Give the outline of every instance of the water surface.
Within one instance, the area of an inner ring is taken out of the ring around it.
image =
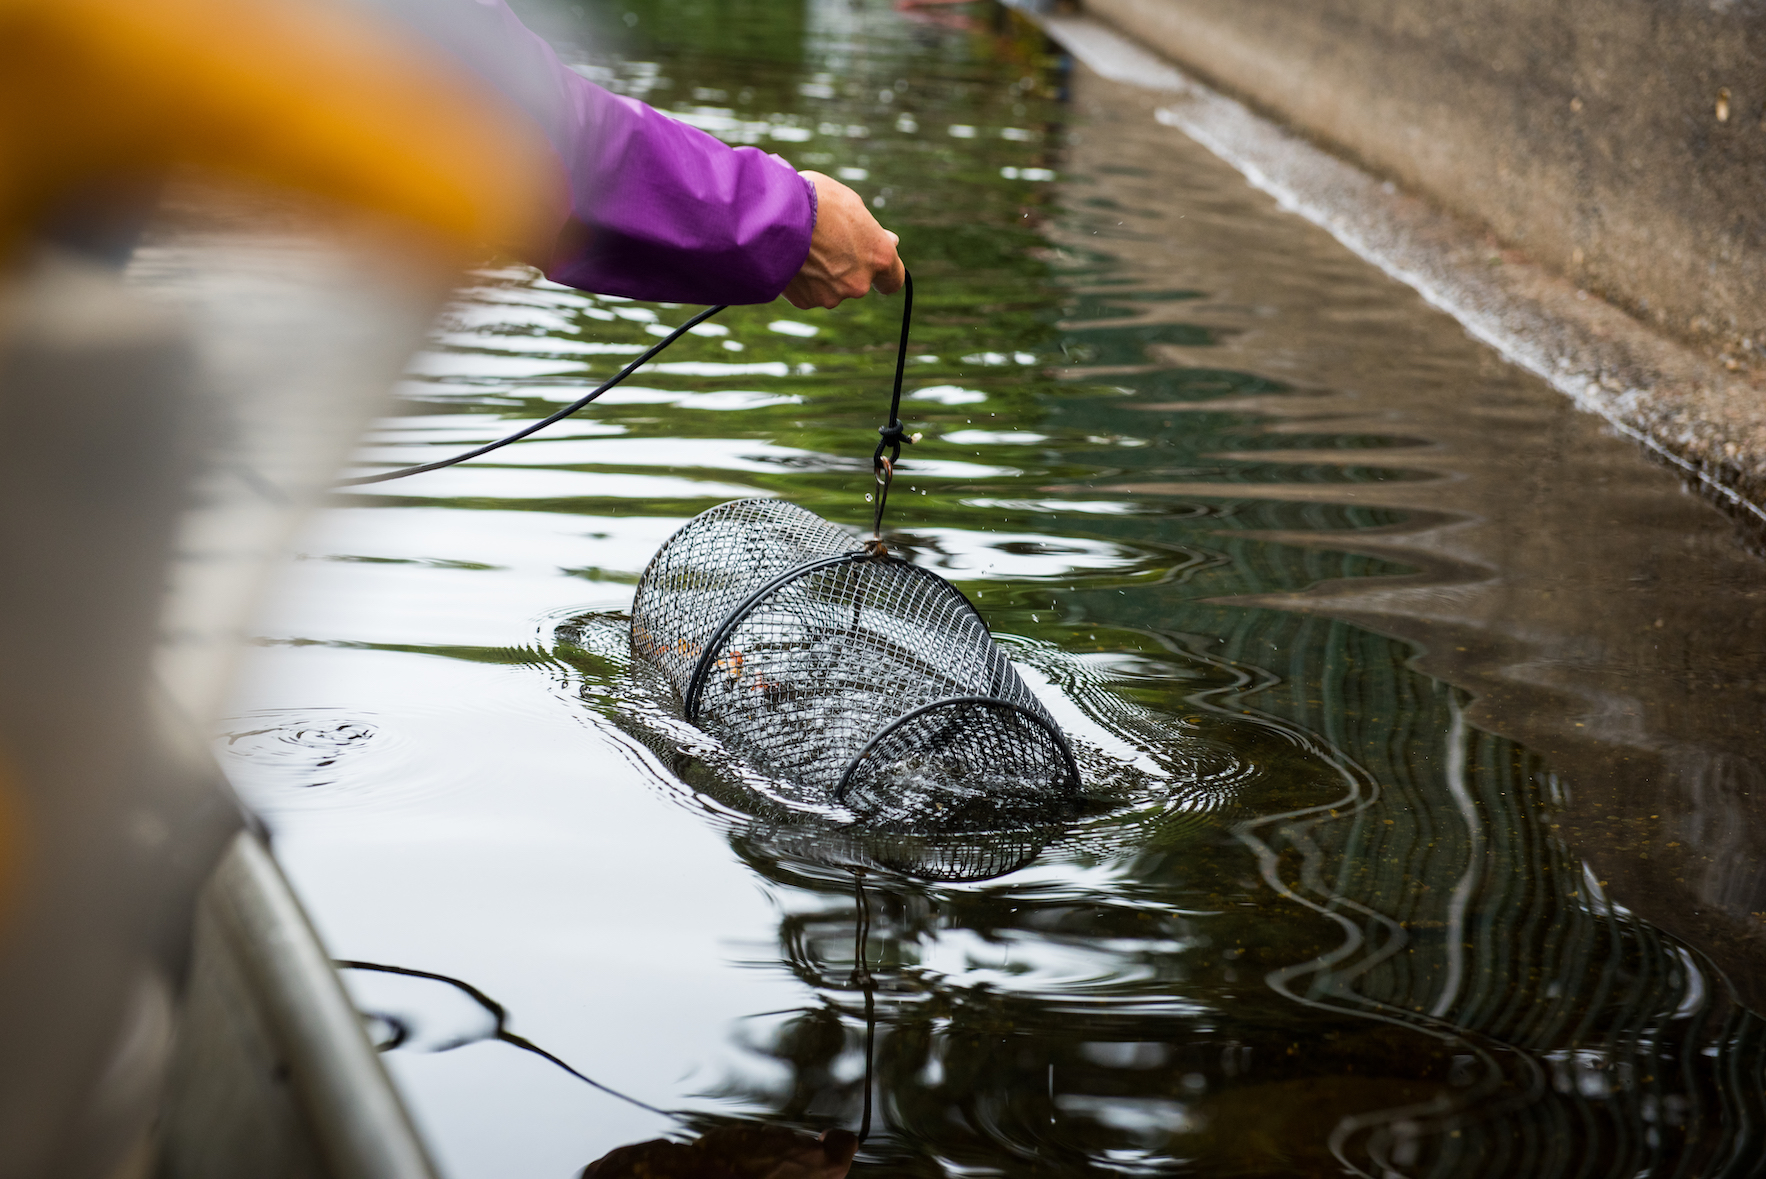
[[[670,696],[626,657],[622,614],[649,553],[688,516],[731,497],[778,494],[858,529],[900,302],[872,298],[832,313],[736,307],[582,416],[482,462],[337,497],[285,583],[223,752],[337,957],[460,979],[506,1009],[505,1038],[487,1007],[447,981],[359,969],[345,972],[450,1176],[566,1176],[617,1144],[742,1120],[869,1130],[855,1175],[1705,1175],[1757,1173],[1763,1132],[1758,912],[1766,910],[1755,806],[1761,567],[1729,523],[1620,441],[1152,118],[1150,100],[1068,69],[1033,33],[981,7],[708,2],[639,4],[584,68],[713,132],[849,179],[899,232],[920,288],[906,416],[924,434],[890,503],[896,546],[963,587],[1083,750],[1094,811],[1000,832],[869,833],[756,777],[672,712]],[[361,457],[364,468],[434,459],[551,412],[693,310],[586,296],[515,268],[483,270],[460,294]]]

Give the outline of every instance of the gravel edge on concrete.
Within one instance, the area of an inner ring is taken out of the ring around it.
[[[1215,153],[1285,208],[1323,228],[1363,259],[1410,286],[1513,364],[1529,371],[1684,473],[1717,503],[1756,528],[1766,527],[1766,390],[1524,257],[1493,244],[1484,233],[1348,163],[1184,74],[1177,67],[1108,25],[1090,17],[1039,13],[1014,5],[1076,60],[1108,80],[1145,89],[1165,98],[1154,117]]]

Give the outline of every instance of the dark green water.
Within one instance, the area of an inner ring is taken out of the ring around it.
[[[1319,606],[1320,595],[1508,584],[1628,577],[1629,562],[1686,560],[1599,527],[1607,500],[1710,547],[1707,600],[1650,638],[1692,651],[1760,571],[1723,522],[1537,382],[1505,368],[1414,297],[1270,203],[1117,91],[1069,71],[1035,33],[980,5],[895,11],[874,3],[663,3],[633,3],[599,75],[722,135],[849,179],[898,232],[920,289],[904,418],[924,433],[890,502],[896,544],[967,591],[1088,751],[1103,813],[1052,829],[918,843],[874,840],[740,780],[624,660],[618,620],[650,551],[689,515],[738,494],[781,495],[856,529],[867,521],[868,455],[885,400],[899,300],[869,299],[831,313],[738,307],[578,420],[482,463],[349,497],[323,519],[266,631],[229,760],[338,955],[461,977],[508,1007],[511,1028],[596,1080],[676,1115],[645,1114],[494,1038],[484,1015],[447,986],[350,972],[360,1000],[408,1035],[387,1057],[453,1176],[566,1175],[618,1143],[741,1120],[869,1130],[855,1175],[1743,1175],[1766,1171],[1766,1024],[1744,1005],[1746,953],[1655,914],[1674,893],[1612,886],[1614,860],[1675,863],[1676,828],[1602,805],[1615,829],[1587,837],[1578,790],[1620,790],[1658,821],[1652,762],[1618,784],[1585,736],[1521,745],[1512,735],[1587,728],[1575,708],[1549,702],[1504,725],[1493,670],[1573,696],[1618,657],[1600,618],[1555,613],[1536,595],[1496,616],[1547,621],[1498,638],[1479,610]],[[486,272],[462,294],[367,461],[424,462],[544,414],[691,312],[568,293],[514,269]],[[1395,539],[1545,508],[1531,484],[1550,453],[1623,489],[1586,488],[1585,545],[1611,559],[1540,560],[1499,539],[1474,577],[1461,556]],[[1688,749],[1751,743],[1754,697],[1733,689],[1678,734]],[[1696,685],[1638,669],[1642,706],[1696,711]],[[590,36],[568,5],[534,11],[558,37]],[[1718,793],[1759,772],[1726,762]],[[1726,876],[1744,915],[1758,889]],[[1729,680],[1759,682],[1750,650]]]

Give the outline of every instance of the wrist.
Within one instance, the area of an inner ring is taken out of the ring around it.
[[[810,216],[809,221],[812,231],[819,216],[820,208],[820,189],[816,182],[821,174],[808,171],[799,170],[798,175],[803,182],[808,193],[810,208]]]

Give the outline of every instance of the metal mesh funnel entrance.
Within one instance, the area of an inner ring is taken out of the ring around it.
[[[892,557],[872,557],[847,533],[798,506],[775,500],[743,500],[718,506],[692,519],[663,544],[640,579],[632,611],[633,653],[658,665],[681,695],[687,720],[716,731],[733,747],[771,772],[820,789],[858,810],[943,817],[1006,796],[1078,791],[1078,769],[1060,729],[1018,675],[968,600],[937,574]]]

